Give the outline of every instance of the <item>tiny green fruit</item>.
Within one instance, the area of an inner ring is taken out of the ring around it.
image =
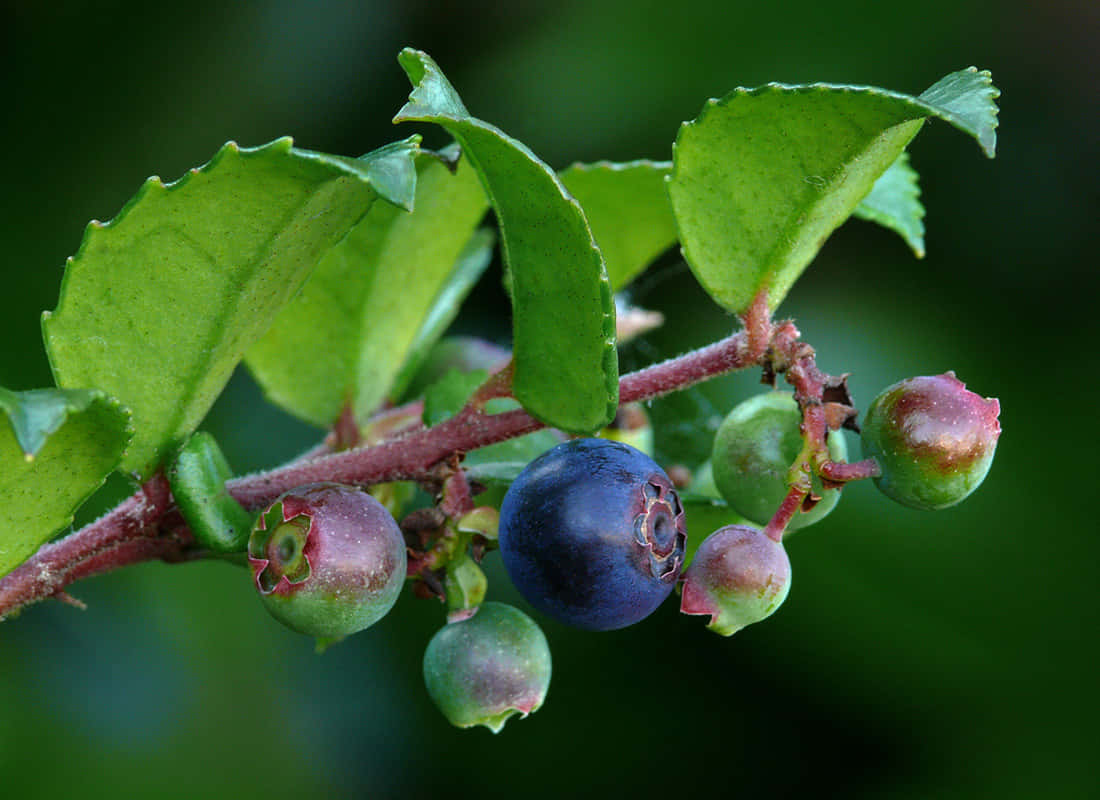
[[[722,496],[738,514],[761,526],[766,525],[788,492],[788,472],[802,450],[803,442],[800,431],[801,413],[792,393],[771,392],[750,397],[730,411],[715,436],[711,461],[714,483]],[[836,489],[824,490],[818,476],[813,476],[812,492],[821,498],[810,511],[797,511],[787,527],[788,532],[804,527],[820,520],[836,506],[841,492]],[[826,440],[831,459],[844,462],[847,458],[846,444],[841,432],[830,432]]]
[[[245,551],[254,521],[254,515],[248,512],[228,494],[225,484],[232,474],[229,464],[214,438],[209,433],[199,432],[190,437],[168,468],[166,473],[175,502],[199,544],[210,551],[218,553],[238,553]]]
[[[451,621],[434,635],[425,652],[423,663],[424,681],[430,697],[447,719],[457,727],[486,726],[495,733],[501,730],[508,719],[517,714],[524,717],[538,709],[545,700],[551,675],[551,658],[547,640],[538,625],[528,616],[514,607],[496,602],[487,602],[478,607],[453,614]]]

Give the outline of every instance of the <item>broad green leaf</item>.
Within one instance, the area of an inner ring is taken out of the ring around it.
[[[871,87],[825,85],[791,86],[773,83],[757,89],[737,89],[721,100],[710,100],[699,118],[682,126],[676,142],[669,190],[685,257],[702,286],[720,305],[736,313],[745,310],[760,291],[767,291],[770,309],[775,308],[827,238],[853,211],[900,154],[928,117],[941,118],[974,136],[991,157],[995,145],[996,95],[988,73],[970,69],[948,76],[918,98]]]
[[[405,395],[444,333],[456,317],[463,301],[476,284],[491,261],[496,237],[490,229],[480,229],[471,237],[446,281],[440,289],[413,340],[409,345],[404,363],[389,390],[389,399],[395,402]]]
[[[423,152],[416,158],[417,178],[415,209],[410,213],[389,204],[376,204],[350,234],[324,257],[300,293],[283,309],[265,336],[246,355],[246,362],[271,400],[304,420],[326,427],[332,424],[349,401],[356,419],[362,421],[385,399],[430,309],[455,269],[465,266],[459,259],[476,226],[488,207],[476,174],[463,157],[452,170],[456,147],[442,158]]]
[[[458,413],[464,406],[475,390],[487,380],[489,373],[485,370],[475,370],[471,372],[461,372],[457,370],[451,370],[439,381],[430,387],[425,394],[422,418],[425,425],[430,427]]]
[[[356,160],[293,149],[289,137],[249,150],[227,143],[209,163],[169,185],[151,177],[111,223],[90,223],[78,253],[68,261],[56,311],[43,314],[45,341],[56,380],[63,387],[92,386],[106,391],[130,408],[136,432],[120,466],[145,478],[193,431],[224,386],[245,350],[266,331],[282,307],[299,289],[321,257],[360,220],[378,197],[407,208],[412,204],[415,176],[412,159],[419,146],[414,136]]]
[[[5,524],[0,530],[0,576],[5,575],[33,554],[44,543],[72,522],[73,514],[116,467],[131,436],[128,413],[117,402],[98,391],[52,389],[15,392],[0,388],[0,505],[4,510]]]
[[[666,178],[672,167],[671,162],[656,162],[643,160],[625,163],[600,162],[593,164],[575,164],[560,173],[563,184],[581,205],[604,258],[608,275],[613,289],[617,290],[623,287],[664,251],[677,241],[677,230],[668,196]]]
[[[870,192],[855,209],[853,216],[877,223],[898,233],[910,247],[918,259],[925,256],[923,218],[926,211],[921,203],[917,172],[910,166],[908,152],[902,152],[898,159],[877,179]]]
[[[612,293],[602,258],[582,210],[551,169],[522,144],[490,125],[469,115],[455,91],[429,55],[407,48],[398,58],[414,86],[408,103],[396,114],[395,121],[425,121],[440,124],[455,137],[478,172],[500,224],[504,258],[509,270],[513,308],[514,394],[531,414],[552,426],[575,432],[591,432],[611,421],[617,406],[618,373]]]

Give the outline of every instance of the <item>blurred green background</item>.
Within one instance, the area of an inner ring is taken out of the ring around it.
[[[432,53],[474,113],[520,138],[556,168],[575,160],[667,158],[680,121],[696,116],[706,98],[773,80],[865,83],[917,93],[945,74],[972,64],[991,70],[1002,91],[998,158],[987,162],[973,141],[942,124],[929,124],[910,148],[928,207],[928,257],[916,262],[893,233],[855,221],[838,230],[784,305],[830,372],[848,372],[859,403],[903,377],[955,369],[974,391],[1001,398],[1004,436],[983,489],[961,506],[931,515],[894,506],[867,484],[853,486],[828,520],[790,539],[794,589],[777,616],[724,641],[668,605],[632,630],[587,635],[542,619],[556,666],[546,707],[500,734],[452,730],[430,704],[419,677],[422,648],[444,617],[440,606],[407,596],[384,622],[321,656],[262,612],[242,571],[220,564],[146,565],[77,585],[86,613],[49,602],[0,627],[0,786],[5,797],[476,797],[691,794],[876,797],[1096,797],[1098,601],[1093,572],[1100,560],[1095,511],[1096,300],[1098,5],[1077,0],[741,3],[728,0],[527,2],[318,2],[171,3],[98,2],[8,3],[3,9],[0,234],[3,238],[0,385],[23,390],[51,383],[39,335],[39,313],[54,306],[65,257],[76,251],[88,219],[110,219],[150,173],[173,180],[231,139],[252,146],[289,133],[305,148],[357,155],[409,132],[388,123],[409,89],[394,56],[407,43]],[[238,374],[206,422],[239,470],[271,466],[307,447],[317,435],[264,403],[247,375]],[[671,255],[640,278],[634,299],[668,314],[667,326],[623,354],[627,366],[705,343],[732,327]],[[470,300],[462,328],[500,339],[509,325],[496,274]],[[755,374],[720,380],[684,400],[710,426],[738,399],[757,389]],[[494,565],[490,597],[520,602]],[[677,428],[658,434],[665,451],[676,448]]]

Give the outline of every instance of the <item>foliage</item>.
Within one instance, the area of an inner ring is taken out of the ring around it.
[[[250,150],[228,142],[207,164],[169,185],[151,177],[111,222],[90,222],[78,252],[67,263],[56,310],[43,314],[43,340],[58,387],[19,393],[0,389],[0,404],[11,425],[0,425],[0,498],[15,523],[0,531],[0,618],[62,591],[68,580],[146,558],[241,553],[243,521],[259,512],[258,531],[284,491],[323,480],[367,487],[400,521],[408,551],[407,577],[419,595],[445,597],[454,613],[469,613],[486,595],[480,560],[496,546],[495,505],[528,464],[572,433],[619,438],[649,422],[627,421],[629,405],[735,369],[760,366],[772,384],[779,373],[794,387],[801,427],[778,509],[756,536],[776,544],[794,515],[851,480],[881,475],[875,459],[848,465],[826,448],[825,433],[856,424],[844,379],[822,373],[792,323],[773,324],[771,315],[838,225],[854,214],[896,231],[919,257],[925,247],[918,179],[905,149],[927,119],[941,119],[974,137],[989,157],[995,152],[996,92],[988,73],[973,68],[952,73],[917,97],[870,87],[822,84],[734,89],[681,128],[669,161],[576,164],[558,174],[520,141],[470,113],[437,64],[423,52],[407,49],[398,57],[414,88],[393,121],[437,123],[455,140],[436,153],[413,135],[356,158],[297,150],[287,137]],[[678,241],[691,273],[714,302],[740,317],[743,331],[670,362],[620,376],[616,294]],[[215,443],[195,431],[242,360],[276,406],[327,431],[327,438],[309,455],[260,475],[233,478]],[[498,236],[512,314],[512,360],[484,370],[444,370],[413,399],[404,397],[430,362],[465,297],[487,268]],[[688,518],[687,564],[708,530],[744,521],[716,496],[699,465],[681,465],[682,499],[663,477],[661,502]],[[134,500],[51,548],[37,549],[71,523],[74,511],[116,469],[138,484]],[[362,626],[330,628],[315,624],[332,598],[323,592],[299,628],[331,638]],[[232,535],[218,537],[218,525],[231,516]],[[338,558],[331,581],[344,591]]]

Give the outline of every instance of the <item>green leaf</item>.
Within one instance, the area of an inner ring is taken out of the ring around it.
[[[131,435],[128,412],[116,401],[99,391],[51,389],[15,392],[0,388],[0,410],[7,421],[0,421],[0,506],[4,509],[5,523],[0,532],[0,576],[5,575],[25,560],[56,533],[72,523],[73,513],[104,481],[117,465]]]
[[[487,578],[475,561],[464,552],[447,565],[444,584],[449,610],[455,610],[475,607],[483,603],[487,588]]]
[[[869,194],[862,200],[853,213],[857,217],[874,222],[898,233],[910,247],[918,259],[925,256],[923,218],[926,211],[921,203],[917,172],[910,166],[908,152],[902,152],[898,159],[877,179]]]
[[[412,159],[419,146],[416,136],[355,160],[293,149],[289,137],[249,150],[227,143],[209,163],[167,186],[151,177],[111,223],[90,223],[78,253],[68,261],[57,309],[43,316],[45,341],[56,380],[63,387],[91,386],[107,391],[131,409],[136,433],[120,467],[146,478],[199,424],[248,346],[265,332],[284,304],[298,291],[314,266],[362,218],[378,196],[403,207],[411,205],[415,181]]]
[[[440,289],[413,340],[408,347],[404,363],[391,385],[389,392],[389,400],[396,402],[404,395],[433,351],[440,338],[454,320],[463,301],[476,284],[491,261],[495,242],[495,235],[490,229],[480,229],[471,237],[446,281]]]
[[[567,189],[580,203],[605,260],[607,272],[613,289],[618,290],[628,283],[658,256],[677,241],[677,231],[665,179],[673,167],[671,163],[643,160],[625,163],[600,162],[593,164],[575,164],[560,173],[560,178]]]
[[[924,103],[933,116],[943,119],[976,139],[988,158],[995,157],[998,107],[995,102],[1001,93],[992,83],[991,72],[971,67],[947,75],[919,96],[918,100]]]
[[[265,336],[246,355],[246,362],[270,400],[299,417],[325,428],[333,424],[348,401],[359,422],[376,410],[390,390],[440,292],[457,269],[471,271],[472,265],[460,259],[488,205],[475,172],[463,158],[454,166],[458,148],[451,148],[441,157],[422,152],[416,159],[417,180],[415,210],[409,213],[391,205],[377,203],[345,239],[322,259],[301,292],[283,309]]]
[[[441,379],[430,387],[425,394],[422,418],[425,425],[430,427],[453,416],[461,410],[475,390],[487,380],[489,373],[485,370],[477,370],[470,372],[461,372],[457,370],[451,370]]]
[[[550,425],[574,432],[591,432],[609,423],[617,406],[618,373],[612,293],[604,264],[580,205],[568,193],[555,173],[524,145],[490,125],[469,115],[451,84],[427,54],[406,48],[398,58],[414,86],[408,103],[396,114],[395,121],[426,121],[440,124],[456,138],[479,174],[500,224],[504,258],[509,270],[513,309],[514,393],[529,413]]]
[[[878,179],[897,159],[928,116],[941,118],[976,137],[989,156],[995,144],[996,95],[988,74],[971,69],[947,77],[918,98],[871,87],[825,85],[793,86],[772,83],[757,89],[737,89],[721,100],[710,100],[697,120],[682,125],[676,144],[669,189],[685,257],[702,286],[720,305],[734,312],[744,311],[760,291],[767,291],[770,309],[775,308],[827,238],[856,208]]]

